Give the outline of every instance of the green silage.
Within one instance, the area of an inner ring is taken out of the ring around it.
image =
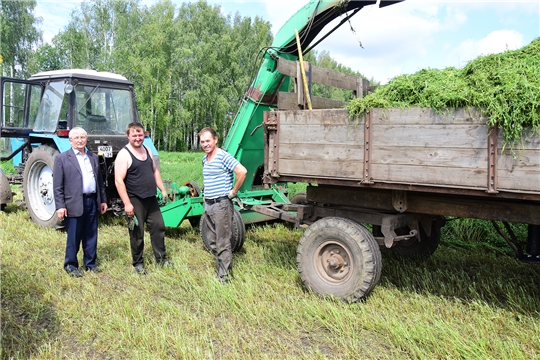
[[[507,144],[519,143],[525,133],[530,134],[527,129],[537,135],[540,127],[540,36],[526,46],[517,50],[508,50],[502,53],[478,57],[461,69],[450,67],[443,69],[423,69],[411,75],[401,75],[394,78],[387,84],[379,87],[372,93],[363,98],[352,100],[347,107],[353,118],[371,108],[410,107],[421,107],[430,108],[443,113],[457,107],[477,107],[488,119],[487,123],[491,128],[498,124],[504,131],[504,137]]]

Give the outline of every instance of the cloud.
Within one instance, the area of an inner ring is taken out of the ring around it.
[[[443,68],[449,66],[460,66],[482,54],[495,53],[523,46],[525,40],[523,34],[518,30],[516,19],[520,18],[528,24],[535,19],[538,24],[539,2],[487,1],[453,1],[449,2],[425,1],[407,1],[383,8],[368,6],[361,11],[320,44],[315,50],[327,50],[334,59],[345,66],[383,83],[400,74],[412,73],[424,68]],[[299,0],[281,1],[265,1],[268,20],[272,23],[275,32],[299,9],[307,2]],[[336,21],[327,26],[323,33],[335,25]],[[532,14],[536,15],[525,19],[522,14]]]
[[[524,46],[524,38],[522,34],[514,30],[500,30],[492,32],[485,37],[479,40],[467,39],[461,42],[456,49],[449,53],[451,57],[459,57],[464,62],[470,61],[481,55],[486,55],[499,53],[508,50],[514,50]]]
[[[539,1],[523,0],[517,1],[487,0],[463,1],[409,0],[380,9],[374,5],[366,7],[315,48],[318,52],[325,49],[339,63],[383,83],[400,74],[412,73],[426,67],[439,68],[450,66],[460,67],[481,54],[488,54],[521,47],[540,34],[540,5]],[[308,0],[207,0],[211,4],[221,4],[225,13],[240,11],[241,16],[259,16],[271,23],[273,35],[300,9],[307,4]],[[44,41],[49,41],[68,24],[71,11],[80,7],[81,0],[37,0],[36,16],[43,16]],[[141,0],[141,4],[148,4],[157,0]],[[324,33],[334,26],[335,22],[327,26]],[[172,0],[179,7],[182,0]]]
[[[43,38],[44,42],[50,43],[53,37],[58,34],[58,32],[63,30],[65,26],[67,26],[70,20],[70,16],[72,11],[80,7],[81,0],[38,0],[34,12],[36,16],[42,17],[43,21],[41,30],[43,31]]]

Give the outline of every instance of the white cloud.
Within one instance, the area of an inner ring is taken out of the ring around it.
[[[479,40],[469,39],[462,41],[456,49],[449,53],[451,57],[456,57],[460,58],[462,63],[470,61],[481,55],[486,55],[499,53],[508,50],[514,50],[524,46],[524,38],[522,34],[514,30],[499,30],[492,32],[485,37]]]
[[[63,30],[65,26],[67,26],[70,20],[70,16],[72,11],[80,7],[81,0],[38,0],[35,9],[35,15],[42,17],[43,21],[41,29],[43,32],[43,38],[44,42],[50,43],[53,37],[58,34],[58,32]]]
[[[451,66],[459,66],[481,54],[495,53],[524,46],[524,35],[515,29],[519,15],[536,11],[536,21],[540,20],[540,8],[538,2],[492,1],[415,1],[411,0],[380,9],[375,6],[367,6],[351,19],[350,24],[345,24],[318,46],[316,50],[327,50],[336,61],[371,78],[385,83],[390,79],[401,74],[415,72],[425,67],[440,68]],[[275,32],[306,2],[299,0],[285,1],[266,1],[267,19],[273,24]],[[327,26],[323,32],[332,27],[337,21]],[[509,24],[506,30],[501,29],[502,24]]]
[[[418,0],[409,0],[380,9],[375,6],[367,6],[333,34],[316,47],[316,51],[327,50],[336,61],[371,78],[384,82],[399,74],[415,72],[425,67],[440,68],[448,66],[460,66],[481,54],[488,54],[521,47],[540,34],[540,2],[529,0],[512,1],[494,0],[456,1]],[[238,11],[241,16],[259,16],[271,23],[274,36],[294,13],[307,4],[309,0],[206,0],[212,4],[221,4],[226,13]],[[37,0],[36,16],[43,16],[44,41],[49,41],[68,24],[71,11],[79,7],[82,0]],[[156,0],[141,0],[142,4],[149,5]],[[323,33],[327,31],[337,23],[327,25]],[[182,0],[172,0],[175,5],[180,6]]]

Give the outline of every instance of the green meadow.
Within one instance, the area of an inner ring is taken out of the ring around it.
[[[540,266],[515,261],[508,245],[499,239],[485,222],[467,219],[453,220],[443,229],[441,246],[428,260],[405,260],[384,254],[382,278],[366,301],[353,304],[330,298],[319,298],[305,289],[297,272],[296,248],[303,231],[279,223],[248,226],[243,250],[234,254],[234,278],[230,284],[223,285],[215,281],[215,266],[212,255],[205,250],[198,232],[185,221],[177,228],[168,228],[165,241],[174,269],[157,267],[152,257],[148,233],[145,257],[148,276],[136,275],[132,269],[127,228],[124,219],[106,215],[100,219],[98,254],[101,273],[86,273],[83,278],[71,278],[62,270],[65,242],[64,231],[39,227],[31,221],[25,208],[12,202],[0,215],[1,273],[1,359],[536,359],[540,358]],[[201,153],[164,153],[161,157],[162,177],[178,183],[193,181],[201,184]],[[296,183],[291,192],[301,191],[302,185]],[[16,201],[22,198],[21,190],[16,188]]]

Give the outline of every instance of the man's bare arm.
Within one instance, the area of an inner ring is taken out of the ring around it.
[[[236,176],[236,180],[232,190],[230,191],[233,193],[228,196],[230,197],[235,197],[239,189],[240,189],[244,182],[247,174],[247,169],[241,164],[239,164],[235,167],[234,172]]]
[[[115,183],[118,193],[124,204],[125,211],[127,215],[133,215],[134,211],[133,205],[132,205],[128,195],[124,180],[127,174],[127,171],[130,164],[129,163],[130,158],[127,150],[123,149],[118,153],[115,163]]]

